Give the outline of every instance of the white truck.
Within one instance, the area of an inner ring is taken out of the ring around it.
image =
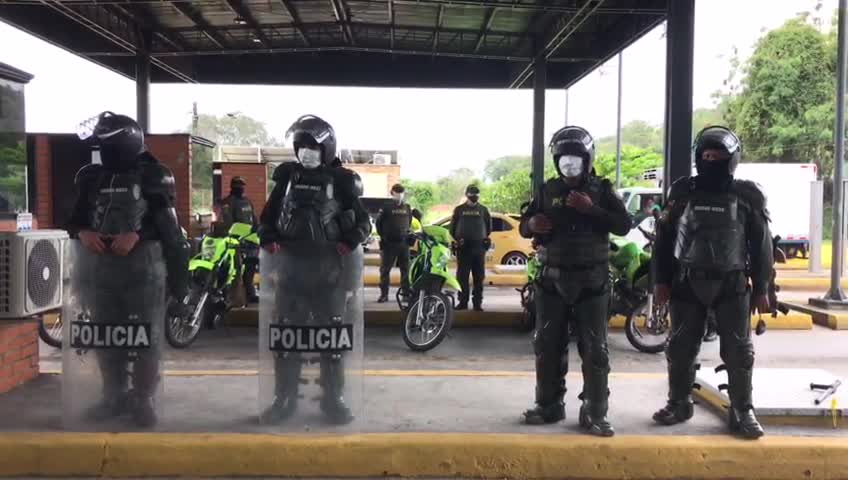
[[[800,256],[805,257],[809,249],[809,234],[811,207],[811,183],[818,179],[816,165],[809,163],[741,163],[736,170],[735,178],[754,181],[759,185],[766,196],[771,220],[771,234],[781,236],[780,245],[789,257]],[[661,184],[662,180],[661,168],[644,171],[643,179],[655,181],[657,187],[637,187],[621,189],[620,193],[629,213],[637,217],[649,197],[658,205],[662,202]],[[634,227],[627,238],[642,245],[646,243],[644,236]]]

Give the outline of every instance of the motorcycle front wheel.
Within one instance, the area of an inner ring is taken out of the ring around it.
[[[168,316],[165,323],[165,334],[168,342],[173,348],[182,349],[189,347],[196,339],[207,315],[207,311],[210,307],[211,299],[209,293],[199,285],[194,285],[186,300],[188,305],[193,305],[194,309],[191,315],[186,317],[172,316]]]
[[[658,353],[664,351],[671,328],[670,317],[667,304],[661,307],[654,305],[653,311],[649,317],[648,310],[648,301],[645,300],[632,310],[626,319],[625,332],[628,340],[638,351],[645,353]]]
[[[421,295],[415,300],[407,311],[403,324],[402,332],[403,340],[411,350],[421,352],[430,350],[440,344],[446,337],[452,325],[454,311],[452,299],[440,292]]]

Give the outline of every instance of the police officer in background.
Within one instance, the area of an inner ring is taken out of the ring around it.
[[[457,276],[462,290],[459,294],[459,302],[456,308],[460,310],[467,309],[469,297],[469,271],[473,277],[473,307],[475,311],[482,311],[482,297],[485,274],[485,255],[491,244],[490,236],[492,229],[491,217],[487,208],[479,203],[480,189],[475,185],[469,185],[466,189],[466,202],[458,206],[454,210],[451,222],[450,232],[456,243],[456,252],[458,265]]]
[[[221,200],[221,229],[225,235],[233,223],[242,223],[251,225],[255,229],[258,225],[254,207],[251,202],[245,195],[246,182],[241,176],[235,176],[230,183],[230,195]],[[258,262],[258,248],[252,248],[245,251],[243,281],[248,303],[258,303],[258,298],[253,280],[257,270]]]
[[[412,218],[412,211],[410,206],[404,202],[404,187],[396,183],[391,189],[392,201],[383,207],[380,211],[376,223],[376,229],[380,239],[381,262],[380,273],[380,289],[381,293],[377,303],[384,303],[388,301],[388,296],[391,270],[396,263],[400,270],[401,284],[401,291],[406,292],[409,288],[408,270],[409,266],[409,246],[408,242]]]
[[[75,267],[81,271],[96,272],[95,278],[77,278],[83,285],[76,285],[94,323],[145,322],[154,330],[165,318],[150,318],[165,311],[164,305],[151,305],[150,291],[162,292],[165,286],[173,299],[183,299],[187,293],[189,246],[182,232],[175,213],[175,182],[171,171],[145,149],[143,131],[137,122],[127,116],[105,112],[83,124],[79,137],[99,148],[101,164],[89,164],[80,169],[75,180],[79,192],[67,228],[72,238],[76,238],[90,254],[79,260],[95,264]],[[137,354],[131,375],[129,371],[130,355],[127,350],[109,348],[96,350],[103,388],[101,401],[87,411],[86,416],[91,421],[103,421],[129,412],[137,426],[148,427],[156,423],[154,396],[160,378],[159,367],[160,345],[153,339],[148,350]],[[188,307],[177,300],[169,305],[169,315],[186,315]],[[161,266],[164,262],[164,279]]]
[[[277,275],[279,291],[274,292],[277,317],[274,321],[281,324],[340,325],[344,319],[349,295],[362,274],[361,251],[357,261],[347,260],[370,234],[371,226],[368,214],[361,202],[362,184],[358,174],[341,166],[336,156],[336,137],[333,127],[322,119],[312,115],[305,115],[292,124],[286,136],[292,143],[298,161],[282,163],[272,174],[276,184],[261,214],[259,233],[262,248],[274,255],[270,257],[273,263],[262,268],[263,275]],[[261,416],[267,423],[279,423],[292,416],[297,407],[302,363],[298,353],[277,352],[274,365],[275,397],[271,406]],[[337,424],[346,424],[353,420],[353,414],[344,399],[344,352],[320,352],[320,382],[323,392],[319,407],[330,422]]]
[[[632,224],[625,207],[609,181],[591,174],[595,153],[593,138],[583,127],[567,126],[555,133],[550,143],[550,149],[559,177],[546,181],[521,216],[520,233],[539,245],[537,256],[542,266],[536,294],[537,326],[533,342],[536,358],[536,405],[524,413],[525,422],[530,425],[552,423],[565,419],[565,376],[568,370],[569,327],[577,332],[584,384],[580,397],[583,402],[579,414],[579,425],[589,433],[600,436],[612,436],[615,432],[607,419],[609,362],[607,335],[609,293],[608,270],[609,234],[626,235]]]
[[[730,403],[729,426],[731,431],[745,438],[760,438],[764,433],[754,414],[752,394],[752,376],[754,361],[754,347],[751,340],[750,315],[755,311],[769,313],[768,288],[774,261],[765,196],[753,182],[734,179],[733,175],[741,157],[742,145],[736,135],[726,127],[712,126],[701,131],[694,140],[693,153],[698,175],[679,179],[671,185],[666,206],[657,229],[658,235],[655,247],[656,288],[654,300],[661,305],[670,301],[672,328],[666,350],[669,380],[668,403],[652,417],[658,424],[671,425],[687,421],[694,415],[690,395],[696,376],[696,364],[709,308],[714,311],[721,345],[720,354],[727,372]]]

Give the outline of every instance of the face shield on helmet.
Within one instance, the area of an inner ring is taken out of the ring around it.
[[[593,138],[584,128],[573,126],[568,126],[559,130],[553,135],[549,145],[556,169],[562,177],[571,178],[585,176],[592,171],[595,151]]]
[[[108,169],[119,171],[126,170],[134,166],[138,162],[138,157],[144,150],[144,134],[138,123],[130,117],[115,114],[107,111],[81,122],[77,128],[77,134],[80,139],[98,148],[102,165]]]
[[[742,145],[738,137],[729,129],[719,126],[709,126],[699,132],[693,144],[693,159],[699,174],[709,178],[719,179],[733,176],[741,158]]]
[[[285,138],[286,145],[293,148],[299,161],[306,168],[316,168],[321,165],[331,165],[335,159],[336,151],[336,139],[334,131],[331,125],[319,117],[312,115],[304,115],[293,123],[286,133]]]

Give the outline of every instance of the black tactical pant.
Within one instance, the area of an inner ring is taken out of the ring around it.
[[[582,398],[590,403],[593,415],[604,416],[607,410],[609,361],[607,338],[609,294],[606,280],[602,276],[595,282],[576,282],[566,273],[558,280],[543,278],[536,283],[537,289],[536,293],[537,325],[533,342],[536,359],[536,403],[543,407],[562,402],[566,391],[565,376],[568,371],[568,350],[570,325],[578,337],[578,349],[581,359],[584,384]]]
[[[692,272],[680,276],[673,284],[670,306],[672,329],[666,350],[669,379],[669,399],[673,401],[688,401],[696,376],[696,360],[699,353],[709,309],[714,309],[720,340],[720,355],[727,369],[728,381],[728,393],[733,407],[742,410],[752,406],[752,375],[754,360],[754,349],[750,334],[750,293],[746,276],[741,271],[720,275]]]
[[[345,278],[347,274],[361,274],[361,269],[350,273],[343,269],[343,259],[332,248],[310,254],[287,254],[270,267],[277,268],[280,280],[279,289],[275,296],[277,324],[286,325],[333,325],[342,323],[348,302],[355,301],[346,297],[353,279]],[[277,352],[275,356],[275,394],[280,398],[292,398],[297,396],[303,363],[310,363],[308,356],[318,356],[320,365],[320,384],[326,396],[341,396],[344,388],[344,353],[303,354],[296,352]]]
[[[259,266],[258,248],[254,249],[251,249],[245,252],[243,276],[242,280],[244,284],[246,296],[248,301],[252,298],[256,296],[256,289],[254,283],[254,278]]]
[[[114,400],[119,398],[130,390],[139,397],[154,397],[160,380],[161,330],[165,320],[165,270],[159,242],[142,242],[127,256],[85,254],[74,268],[79,270],[73,281],[80,282],[81,299],[83,304],[81,310],[90,314],[90,321],[97,323],[117,324],[128,323],[144,323],[150,326],[150,348],[134,350],[115,348],[94,349],[102,381],[103,398]]]
[[[380,291],[382,295],[388,295],[390,282],[390,276],[391,270],[396,264],[400,270],[401,285],[401,289],[405,291],[409,290],[409,264],[410,256],[409,247],[406,242],[395,242],[381,241]]]
[[[467,305],[469,298],[469,272],[473,277],[473,291],[471,291],[474,305],[478,306],[482,304],[482,299],[485,276],[485,257],[486,249],[481,246],[465,246],[458,249],[457,256],[457,273],[458,281],[462,290],[458,295],[460,304]]]

